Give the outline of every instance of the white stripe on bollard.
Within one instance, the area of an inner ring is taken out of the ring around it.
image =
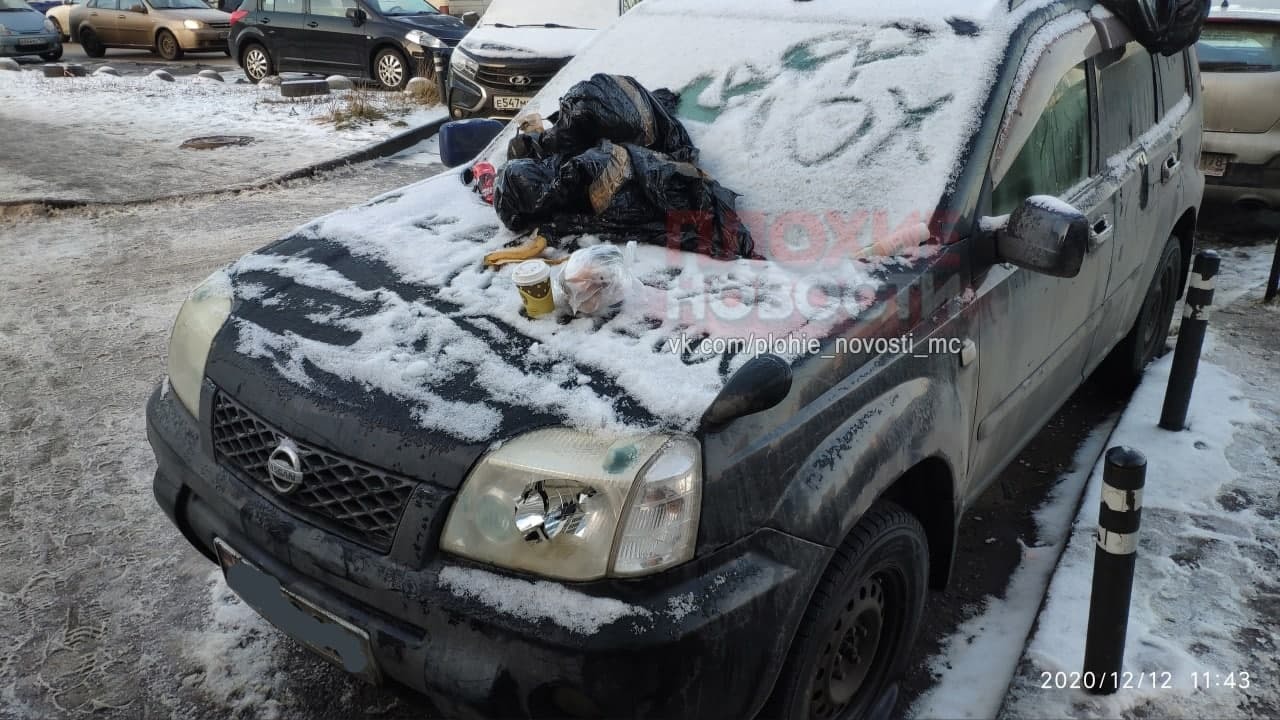
[[[1097,545],[1104,551],[1114,555],[1126,555],[1135,553],[1138,545],[1137,533],[1118,533],[1099,527],[1097,531]]]
[[[1108,509],[1118,512],[1129,512],[1141,509],[1143,490],[1139,489],[1130,491],[1116,488],[1104,483],[1102,487],[1102,501]]]

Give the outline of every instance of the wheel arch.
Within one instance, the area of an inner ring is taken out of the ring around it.
[[[161,25],[156,28],[153,34],[153,46],[158,47],[159,38],[162,33],[167,32],[172,35],[176,44],[178,45],[179,49],[182,49],[180,41],[178,39],[177,33],[165,26]]]
[[[413,78],[410,55],[403,47],[393,40],[388,38],[381,38],[373,42],[368,53],[366,71],[370,79],[377,79],[375,63],[377,57],[380,52],[386,49],[391,49],[396,51],[401,57],[405,64],[405,71]]]
[[[940,590],[946,588],[954,562],[959,514],[956,501],[955,478],[949,463],[941,457],[932,455],[905,471],[880,497],[895,503],[914,516],[924,527],[929,548],[930,586]]]
[[[1178,297],[1181,298],[1185,288],[1193,259],[1195,230],[1197,225],[1197,212],[1195,207],[1187,209],[1174,225],[1172,234],[1178,238],[1181,251],[1181,280],[1178,291]]]

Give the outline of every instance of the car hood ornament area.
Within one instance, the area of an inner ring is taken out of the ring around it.
[[[285,495],[293,493],[302,486],[304,477],[302,460],[297,445],[290,439],[285,437],[280,439],[279,443],[268,459],[267,470],[271,486],[278,494]]]

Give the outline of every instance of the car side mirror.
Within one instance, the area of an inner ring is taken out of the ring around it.
[[[345,14],[346,18],[351,22],[353,26],[359,27],[365,23],[367,19],[365,12],[360,8],[353,7],[346,9]]]
[[[439,130],[439,152],[442,164],[448,167],[456,167],[470,161],[480,154],[503,129],[504,124],[496,120],[485,118],[475,118],[445,123]]]
[[[996,249],[999,260],[1033,271],[1057,277],[1072,278],[1079,274],[1089,243],[1090,229],[1087,217],[1074,207],[1053,196],[1031,196],[1010,215],[1005,227],[996,233]]]
[[[464,25],[470,28],[474,28],[478,24],[480,16],[477,12],[470,11],[464,13],[462,16],[462,21]]]
[[[713,430],[724,425],[737,418],[764,411],[777,405],[785,399],[790,392],[793,381],[793,374],[789,363],[776,355],[766,354],[751,358],[730,378],[702,417],[701,424],[703,428]]]

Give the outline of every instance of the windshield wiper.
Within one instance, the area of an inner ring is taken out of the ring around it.
[[[557,23],[524,24],[514,25],[503,23],[492,23],[492,27],[512,29],[510,28],[528,28],[533,27],[559,29],[593,30],[590,28],[586,28],[574,26],[570,26]]]

